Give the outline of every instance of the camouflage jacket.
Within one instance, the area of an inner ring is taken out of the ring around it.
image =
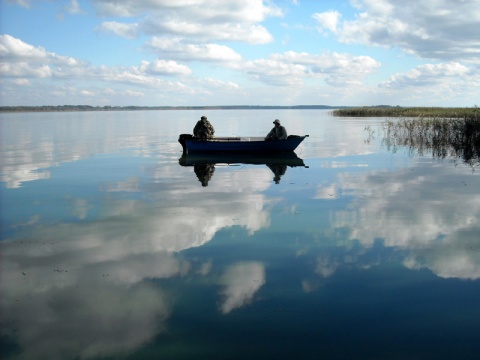
[[[205,120],[199,120],[195,126],[193,130],[193,133],[195,137],[202,138],[210,138],[214,136],[215,131],[213,127],[209,121],[204,119]]]
[[[266,138],[268,140],[285,140],[287,137],[287,133],[286,129],[282,126],[275,126],[268,134]]]

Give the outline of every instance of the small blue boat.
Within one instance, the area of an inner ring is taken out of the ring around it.
[[[286,140],[267,141],[262,137],[216,137],[206,140],[200,140],[189,134],[181,134],[178,140],[182,146],[184,153],[209,152],[226,152],[249,153],[271,153],[290,152],[295,150],[298,146],[308,135],[301,136],[297,135],[290,135]]]

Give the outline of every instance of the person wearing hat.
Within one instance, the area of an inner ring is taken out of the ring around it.
[[[214,129],[212,125],[208,120],[206,116],[202,116],[200,120],[198,121],[193,130],[194,137],[199,138],[197,139],[205,140],[211,138],[213,138],[215,130]]]
[[[270,140],[283,140],[287,139],[287,132],[285,128],[280,124],[280,120],[277,119],[273,121],[274,127],[268,134],[265,139],[265,140],[269,141]]]

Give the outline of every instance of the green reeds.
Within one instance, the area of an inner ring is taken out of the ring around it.
[[[333,111],[333,116],[365,117],[398,117],[429,118],[474,119],[480,119],[480,109],[476,106],[472,108],[454,108],[422,107],[380,107],[370,107],[352,108],[338,109]]]
[[[466,163],[472,166],[476,166],[480,165],[480,118],[462,117],[464,118],[438,118],[434,117],[430,118],[406,119],[388,120],[383,123],[384,137],[384,143],[389,150],[395,151],[398,146],[408,147],[411,154],[417,154],[422,156],[427,153],[432,153],[433,156],[442,159],[447,157],[460,158]]]

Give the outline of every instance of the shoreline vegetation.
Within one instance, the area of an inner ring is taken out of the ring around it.
[[[381,117],[410,118],[424,118],[447,119],[463,119],[480,120],[480,109],[476,106],[469,108],[425,107],[395,107],[379,106],[377,107],[362,107],[337,109],[333,111],[333,116],[354,117]]]
[[[399,147],[408,148],[411,155],[418,155],[423,156],[429,153],[436,158],[457,158],[462,159],[464,163],[472,167],[480,166],[480,109],[476,106],[472,108],[412,108],[390,109],[393,111],[384,111],[377,112],[373,109],[348,109],[350,116],[374,116],[391,117],[382,123],[384,135],[383,143],[391,152],[396,152]],[[364,129],[373,136],[373,130],[368,126]],[[339,110],[335,116],[345,115],[343,111]],[[383,115],[371,115],[379,113]]]
[[[464,118],[460,119],[444,118],[423,118],[411,119],[404,118],[396,120],[387,120],[382,124],[384,133],[383,142],[387,149],[395,153],[399,147],[404,147],[408,148],[411,155],[418,155],[423,156],[430,152],[433,157],[442,159],[447,158],[459,158],[472,167],[480,165],[480,119],[470,119]],[[366,131],[371,131],[371,129],[366,128]]]

